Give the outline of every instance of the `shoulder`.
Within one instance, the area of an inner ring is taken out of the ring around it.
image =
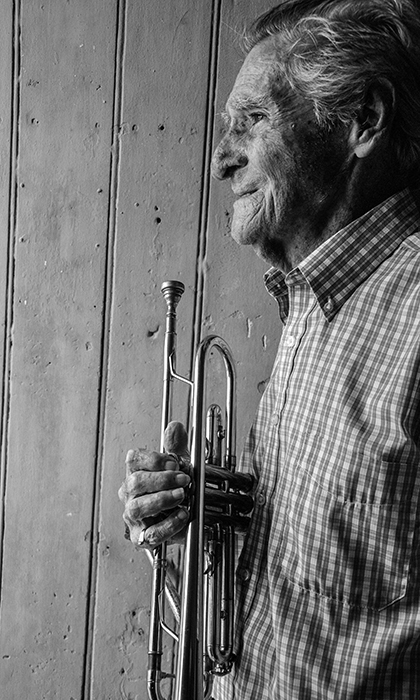
[[[420,309],[420,231],[407,237],[396,252],[392,266],[392,272],[393,284],[396,296],[401,306],[401,312],[403,313],[404,306],[407,313],[410,309],[410,314],[414,328],[418,329],[420,317],[419,311]]]
[[[367,279],[365,288],[372,305],[372,314],[379,307],[383,312],[391,314],[395,313],[395,323],[399,318],[399,322],[404,318],[410,318],[411,322],[418,333],[420,301],[420,231],[405,237],[395,250],[379,264],[372,275]]]
[[[420,230],[406,238],[402,245],[408,249],[413,251],[414,254],[420,255]]]
[[[402,275],[406,278],[410,279],[412,287],[416,288],[420,287],[420,231],[407,237],[396,252],[394,260],[396,269],[395,272]]]

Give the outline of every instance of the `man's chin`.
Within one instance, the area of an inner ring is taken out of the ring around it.
[[[230,232],[231,236],[236,243],[240,245],[253,245],[255,238],[251,233],[247,227],[235,225],[235,221],[232,221]]]
[[[252,245],[258,241],[262,220],[262,214],[260,205],[263,198],[258,192],[244,197],[242,197],[234,202],[233,213],[231,228],[231,236],[239,245]]]

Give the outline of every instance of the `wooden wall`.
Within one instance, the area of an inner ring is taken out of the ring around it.
[[[239,249],[229,236],[230,192],[227,184],[210,182],[208,164],[220,127],[218,117],[243,57],[235,40],[243,25],[271,3],[240,0],[1,0],[0,51],[2,74],[0,85],[0,304],[2,339],[0,346],[1,456],[0,542],[1,546],[0,692],[2,700],[145,700],[150,569],[146,557],[125,540],[117,491],[124,474],[124,455],[129,447],[158,445],[164,305],[159,289],[166,278],[183,279],[187,289],[179,308],[179,372],[189,373],[192,351],[202,334],[216,330],[231,344],[238,363],[239,393],[239,437],[242,441],[269,373],[279,333],[277,312],[262,286],[263,264],[247,249]]]

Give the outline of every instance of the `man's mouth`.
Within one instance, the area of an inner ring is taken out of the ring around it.
[[[250,196],[254,194],[259,190],[255,189],[252,189],[254,190],[242,190],[244,191],[238,190],[237,191],[233,190],[233,191],[236,197],[239,199]]]
[[[233,206],[234,211],[242,216],[254,218],[260,210],[264,200],[264,191],[261,189],[256,189],[252,190],[246,190],[233,192],[236,196]]]

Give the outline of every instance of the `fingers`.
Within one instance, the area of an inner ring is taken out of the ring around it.
[[[145,519],[158,516],[167,511],[171,510],[181,504],[185,497],[185,493],[184,488],[179,487],[169,490],[164,490],[157,492],[152,492],[142,496],[129,498],[126,503],[125,513],[131,522],[140,521],[144,521]]]
[[[178,469],[178,463],[172,455],[141,449],[129,450],[126,457],[126,475],[127,477],[135,472],[143,470],[148,471],[174,470]]]
[[[181,508],[176,513],[169,516],[164,520],[147,528],[145,535],[145,544],[152,548],[154,548],[166,541],[176,539],[176,535],[182,532],[186,525],[189,517],[187,510]]]
[[[184,500],[185,494],[184,489],[179,487],[170,491],[166,491],[145,495],[138,498],[129,499],[126,503],[123,519],[129,529],[131,541],[138,545],[144,545],[154,548],[169,539],[173,539],[185,526],[188,519],[188,511],[184,508],[176,508]],[[162,512],[172,510],[167,516],[162,518]],[[155,521],[154,516],[159,516],[159,520]],[[188,479],[187,475],[182,476]]]
[[[175,512],[171,513],[168,517],[156,523],[141,523],[143,524],[125,522],[129,526],[130,535],[130,539],[136,546],[144,546],[153,549],[165,542],[169,540],[173,542],[177,540],[177,536],[183,531],[187,523],[189,515],[185,509],[181,508]],[[126,521],[125,515],[124,520]]]
[[[146,545],[153,548],[168,539],[172,539],[184,529],[189,516],[186,508],[180,507],[185,498],[185,490],[191,480],[188,474],[190,461],[188,447],[188,438],[183,424],[174,421],[169,424],[165,432],[164,446],[166,453],[151,452],[143,449],[128,451],[126,459],[126,477],[118,493],[120,499],[125,505],[123,518],[129,530],[131,541],[138,545]]]
[[[179,486],[170,490],[146,493],[138,497],[129,498],[126,502],[123,518],[129,529],[131,541],[138,545],[145,545],[153,548],[165,541],[173,538],[185,527],[189,512],[184,508],[178,507],[185,498],[185,492],[183,487]],[[189,480],[187,474],[167,472],[160,475],[152,474],[153,477],[159,476],[182,479],[183,483]],[[145,475],[144,471],[139,475]],[[170,514],[165,515],[169,510]]]
[[[164,434],[164,445],[166,452],[182,456],[187,461],[189,461],[190,456],[188,448],[188,436],[183,424],[177,421],[171,421],[166,428]]]
[[[178,488],[184,489],[190,482],[190,478],[186,473],[170,469],[166,471],[147,471],[143,470],[130,472],[119,489],[118,495],[121,501],[125,504],[128,500],[137,498],[146,494],[150,494],[156,492],[162,492],[171,491]],[[172,465],[178,469],[178,466],[172,460]]]
[[[125,481],[122,487],[125,497],[132,498],[137,498],[146,494],[171,491],[174,489],[184,489],[190,482],[189,476],[183,472],[175,471],[147,472],[142,471],[130,475]]]

